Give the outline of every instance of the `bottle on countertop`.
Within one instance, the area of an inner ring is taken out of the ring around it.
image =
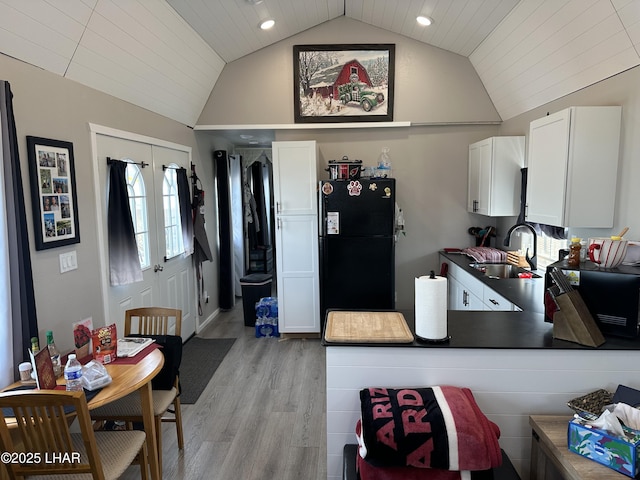
[[[64,369],[64,376],[66,383],[66,391],[83,391],[82,372],[82,366],[76,357],[76,354],[69,354],[67,363]]]
[[[40,350],[38,337],[32,337],[31,340],[31,350],[34,355],[40,351],[38,350]]]
[[[55,344],[53,336],[53,332],[50,330],[46,332],[47,346],[52,362],[54,373],[56,378],[60,376],[62,372],[61,362],[59,352]]]
[[[579,267],[580,263],[581,239],[577,237],[572,237],[571,241],[569,254],[567,262],[568,266],[573,267]]]

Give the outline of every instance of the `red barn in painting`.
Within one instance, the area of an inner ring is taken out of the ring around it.
[[[337,99],[340,97],[338,87],[347,84],[357,82],[363,83],[372,88],[372,85],[368,73],[361,63],[354,59],[342,65],[338,65],[330,67],[319,72],[314,77],[313,82],[310,86],[311,93],[315,92],[316,95],[320,95],[325,98],[330,97]]]

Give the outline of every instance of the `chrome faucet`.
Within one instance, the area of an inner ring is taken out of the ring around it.
[[[528,247],[525,254],[525,258],[532,270],[537,270],[537,235],[535,230],[530,224],[524,223],[520,223],[511,227],[506,234],[504,242],[504,246],[509,246],[512,233],[518,228],[523,227],[529,229],[533,236],[533,257],[529,257],[529,249]]]

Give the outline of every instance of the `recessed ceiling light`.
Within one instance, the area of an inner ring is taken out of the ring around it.
[[[241,133],[240,138],[246,140],[253,138],[253,135],[247,134],[242,134]]]
[[[264,30],[266,30],[270,29],[275,25],[275,21],[273,19],[269,19],[260,23],[260,28]]]
[[[252,5],[258,5],[262,3],[264,1],[262,0],[246,0],[247,2],[248,3]]]
[[[423,26],[428,26],[432,24],[433,22],[431,18],[426,16],[421,16],[423,15],[419,16],[416,19],[419,24]]]

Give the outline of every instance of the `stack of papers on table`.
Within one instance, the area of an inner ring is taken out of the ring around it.
[[[126,337],[118,339],[117,346],[117,357],[132,357],[136,355],[149,345],[155,341],[155,340],[151,338],[139,337]]]

